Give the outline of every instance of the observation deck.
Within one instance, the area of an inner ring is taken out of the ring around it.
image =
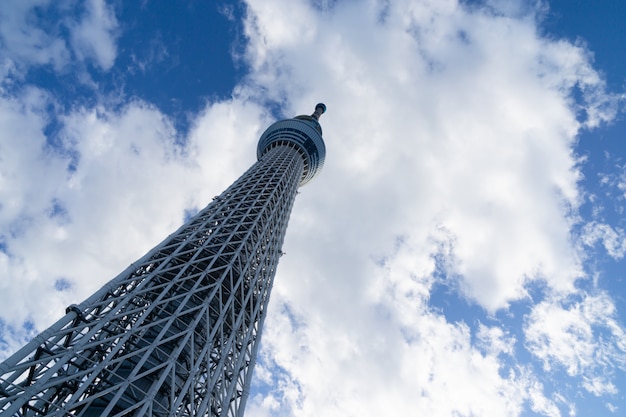
[[[300,186],[304,185],[314,178],[317,173],[323,166],[325,159],[326,150],[322,135],[322,129],[319,123],[319,117],[326,111],[326,107],[322,102],[316,105],[315,112],[311,115],[302,115],[289,119],[282,120],[274,123],[264,132],[259,140],[257,148],[257,159],[261,159],[263,155],[273,148],[279,146],[288,146],[297,150],[304,160],[304,168],[302,176],[300,180]]]

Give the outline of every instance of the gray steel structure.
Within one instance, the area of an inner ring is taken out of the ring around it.
[[[7,416],[242,416],[244,410],[264,318],[290,212],[299,186],[311,180],[324,164],[325,148],[318,119],[325,110],[324,104],[318,104],[312,116],[300,116],[274,123],[261,136],[257,150],[258,161],[232,185],[174,233],[81,304],[68,307],[65,316],[0,365],[0,415]]]

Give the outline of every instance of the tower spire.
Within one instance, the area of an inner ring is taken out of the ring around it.
[[[326,105],[323,103],[318,103],[315,108],[315,110],[313,114],[310,116],[312,117],[317,121],[319,121],[320,116],[326,111]]]

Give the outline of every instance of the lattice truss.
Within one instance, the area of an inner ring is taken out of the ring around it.
[[[229,188],[176,232],[83,303],[69,307],[65,316],[2,364],[0,368],[0,414],[10,416],[128,416],[242,416],[261,329],[289,215],[305,163],[295,148],[278,146],[272,149]]]

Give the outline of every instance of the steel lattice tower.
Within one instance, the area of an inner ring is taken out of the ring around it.
[[[242,416],[244,409],[266,310],[289,216],[298,187],[312,179],[323,165],[326,152],[318,119],[326,107],[319,103],[312,116],[301,116],[276,122],[263,133],[257,147],[258,161],[232,185],[174,233],[81,304],[68,307],[65,316],[0,365],[0,415],[7,416]]]

